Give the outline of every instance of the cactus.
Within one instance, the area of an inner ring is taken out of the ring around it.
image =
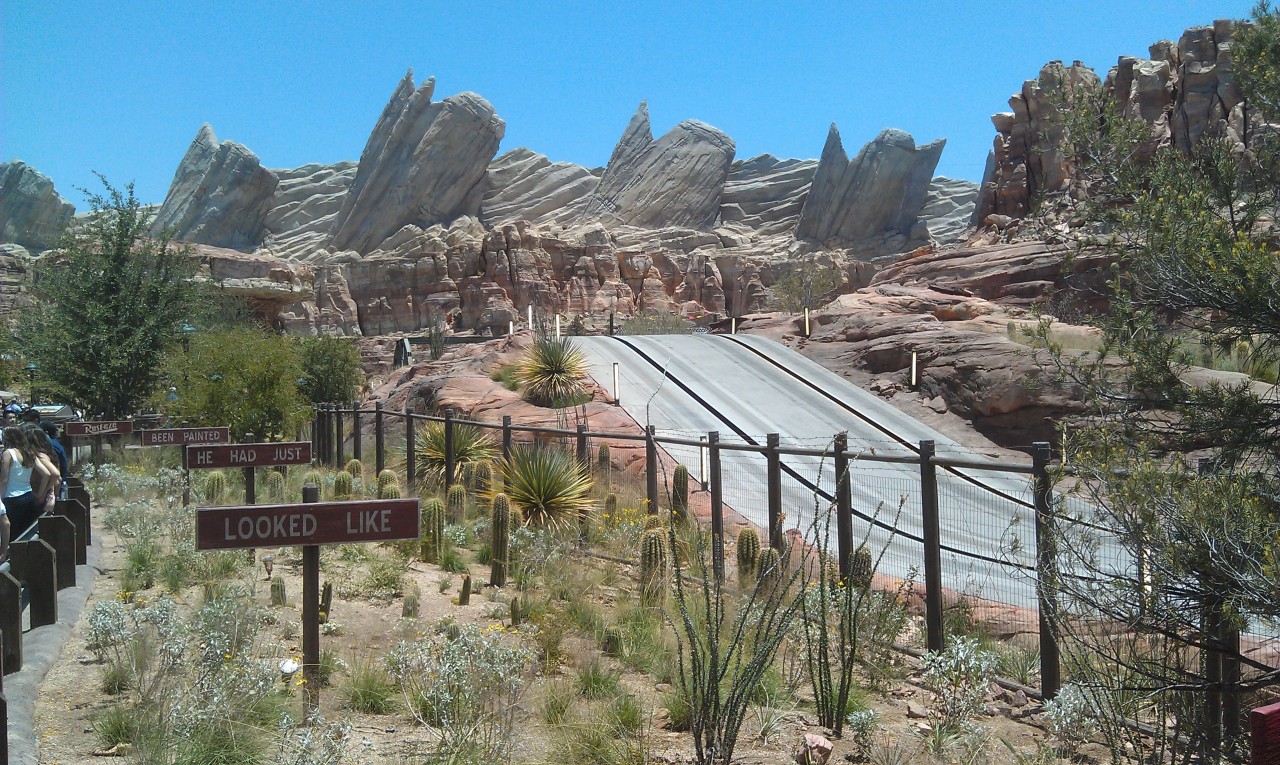
[[[689,476],[688,468],[682,464],[678,464],[675,469],[672,480],[671,507],[677,518],[683,520],[688,516]]]
[[[759,589],[766,590],[772,589],[781,578],[781,559],[777,549],[768,548],[761,551],[758,557],[758,564],[757,585]]]
[[[606,627],[603,633],[602,644],[602,651],[606,656],[617,657],[621,655],[623,650],[623,635],[621,630],[616,627]]]
[[[344,500],[351,499],[353,495],[353,479],[351,474],[345,471],[340,471],[334,475],[333,494],[334,500]]]
[[[225,495],[227,486],[225,474],[218,470],[214,470],[209,472],[205,480],[204,488],[205,500],[211,504],[219,504]]]
[[[667,566],[666,541],[664,532],[657,530],[650,530],[644,534],[641,544],[640,567],[640,596],[641,604],[648,607],[660,608],[664,604],[667,591],[667,581],[666,572]]]
[[[353,479],[359,480],[363,478],[363,466],[361,460],[353,458],[347,462],[344,471],[351,475]]]
[[[420,543],[420,558],[425,562],[435,563],[439,561],[443,550],[445,506],[439,499],[434,498],[425,502],[422,508],[422,513]]]
[[[448,519],[452,523],[462,523],[465,519],[465,510],[466,492],[465,488],[462,484],[458,483],[451,486],[447,494]]]
[[[285,583],[281,575],[276,575],[272,580],[270,588],[270,602],[272,606],[285,606],[287,601]]]
[[[604,502],[603,511],[604,515],[613,520],[616,520],[618,502],[618,498],[615,493],[611,493],[606,496]]]
[[[470,575],[464,574],[461,581],[461,587],[457,605],[464,606],[469,605],[472,583]]]
[[[419,597],[416,588],[405,595],[402,604],[402,618],[417,618],[419,613]]]
[[[397,474],[393,470],[385,469],[377,476],[377,499],[395,499],[401,497],[401,493],[400,486]]]
[[[493,473],[492,464],[487,460],[483,460],[476,463],[473,473],[472,482],[474,492],[477,496],[486,494],[489,492],[493,482]]]
[[[610,448],[607,443],[601,443],[598,448],[597,454],[596,477],[596,481],[606,486],[611,485],[611,471],[612,465],[611,461]]]
[[[331,612],[333,589],[332,584],[326,581],[323,585],[321,598],[318,611],[320,624],[327,623]]]
[[[513,598],[510,603],[510,615],[511,627],[517,627],[521,624],[524,615],[519,598]]]
[[[736,556],[738,576],[738,581],[741,585],[745,586],[752,582],[758,570],[758,559],[760,552],[760,540],[758,532],[752,527],[745,527],[739,531],[736,542]]]
[[[491,568],[490,585],[497,587],[505,586],[508,568],[508,548],[511,512],[508,497],[504,494],[496,494],[493,500],[492,505],[490,532],[490,546]]]
[[[849,569],[849,580],[851,585],[859,590],[866,590],[870,588],[874,571],[874,562],[870,549],[863,543],[856,550],[851,559]]]
[[[281,473],[276,471],[272,471],[267,474],[266,481],[266,492],[269,500],[283,502],[285,498],[286,488],[285,476]]]
[[[313,485],[321,488],[324,484],[324,473],[319,470],[311,469],[313,470],[308,470],[304,477],[303,485]]]

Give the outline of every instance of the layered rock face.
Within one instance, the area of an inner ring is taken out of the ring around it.
[[[911,135],[895,130],[885,130],[850,160],[844,150],[838,129],[832,125],[795,231],[796,238],[823,242],[836,241],[847,244],[865,242],[878,237],[902,238],[901,252],[912,242],[927,242],[928,227],[918,219],[945,142],[941,139],[917,148]]]
[[[1072,172],[1062,147],[1062,132],[1056,98],[1075,89],[1102,90],[1114,100],[1121,114],[1147,122],[1152,130],[1148,151],[1167,145],[1189,152],[1205,135],[1222,135],[1238,143],[1243,140],[1246,120],[1255,118],[1244,113],[1241,94],[1232,76],[1231,43],[1233,21],[1216,21],[1214,25],[1187,29],[1177,43],[1162,40],[1149,47],[1149,59],[1122,56],[1104,80],[1078,61],[1067,67],[1057,61],[1045,64],[1036,80],[1029,80],[1009,101],[1012,111],[992,115],[997,134],[974,219],[980,224],[993,214],[1016,218],[1026,216],[1036,195],[1072,192]]]
[[[369,253],[385,239],[406,225],[428,226],[451,221],[463,215],[478,215],[483,190],[482,181],[505,132],[505,125],[488,102],[474,93],[464,93],[433,103],[434,79],[430,78],[415,91],[410,71],[396,90],[366,144],[356,175],[334,224],[332,246],[336,249]]]
[[[18,159],[10,163],[0,163],[0,243],[12,243],[32,251],[40,251],[51,247],[66,229],[74,214],[74,206],[63,199],[57,192],[51,179]]]
[[[721,197],[721,219],[726,223],[736,223],[765,235],[787,233],[795,229],[818,164],[817,160],[779,159],[767,154],[747,160],[733,163]]]
[[[568,222],[580,216],[590,195],[599,183],[599,176],[583,166],[564,162],[553,163],[545,156],[524,148],[519,148],[499,156],[489,165],[485,181],[480,216],[483,223],[490,227],[521,220],[537,223]]]
[[[243,250],[255,248],[261,241],[265,223],[278,183],[276,175],[261,165],[257,156],[243,145],[229,141],[219,142],[211,127],[205,123],[200,129],[179,165],[169,191],[152,224],[153,234],[169,228],[178,240]]]

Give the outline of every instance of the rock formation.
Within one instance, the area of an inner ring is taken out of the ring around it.
[[[597,174],[580,165],[561,162],[552,163],[547,157],[524,148],[519,148],[495,158],[487,170],[479,219],[486,225],[491,227],[519,220],[537,223],[570,221],[580,216],[588,196],[594,191],[600,180]]]
[[[0,243],[13,243],[32,251],[41,251],[53,246],[70,222],[74,213],[74,206],[64,200],[57,192],[51,179],[18,159],[9,163],[0,163]]]
[[[264,247],[273,253],[284,257],[305,255],[325,245],[329,239],[336,217],[342,206],[356,173],[357,162],[340,162],[332,165],[310,164],[294,169],[278,169],[273,171],[280,180],[264,225],[266,233]]]
[[[1147,122],[1151,127],[1150,149],[1168,145],[1189,152],[1205,134],[1221,135],[1240,143],[1245,132],[1245,121],[1257,116],[1244,114],[1241,94],[1233,79],[1230,43],[1234,21],[1216,21],[1213,25],[1187,29],[1176,44],[1166,40],[1150,45],[1149,60],[1123,55],[1104,80],[1078,61],[1067,67],[1057,61],[1045,64],[1036,80],[1028,80],[1009,101],[1012,111],[992,115],[997,134],[973,222],[981,224],[992,214],[1017,218],[1025,216],[1037,195],[1071,192],[1071,169],[1062,148],[1062,133],[1058,120],[1056,96],[1080,88],[1103,91],[1114,100],[1121,114]]]
[[[336,249],[367,253],[407,224],[423,227],[450,222],[462,215],[478,216],[486,171],[505,132],[505,124],[486,100],[474,93],[464,93],[433,103],[434,79],[430,78],[414,91],[411,69],[391,97],[364,149],[356,175],[334,224],[332,246]]]
[[[781,159],[765,154],[743,161],[734,162],[724,188],[720,213],[721,220],[727,223],[736,223],[764,235],[790,232],[795,229],[818,164],[816,160]]]
[[[851,160],[847,157],[837,127],[832,124],[795,232],[796,238],[821,242],[860,243],[880,238],[890,241],[902,240],[896,251],[910,250],[910,243],[928,241],[927,227],[919,219],[933,173],[945,144],[943,139],[918,147],[910,135],[897,130],[885,129]]]
[[[978,184],[965,180],[940,176],[933,179],[928,188],[924,204],[919,214],[926,224],[930,237],[938,244],[947,244],[958,241],[964,237],[970,226],[979,190]]]
[[[250,251],[261,242],[265,222],[278,182],[276,175],[262,166],[254,153],[242,145],[228,141],[219,142],[211,127],[206,123],[200,129],[179,165],[169,191],[152,224],[153,233],[169,228],[177,240]]]

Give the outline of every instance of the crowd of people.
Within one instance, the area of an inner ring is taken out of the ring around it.
[[[48,421],[41,421],[38,411],[29,408],[24,409],[11,402],[3,408],[4,425],[0,433],[0,549],[0,562],[7,560],[10,540],[25,533],[43,514],[51,512],[57,499],[65,496],[65,477],[67,473],[67,454],[58,437],[58,425]]]

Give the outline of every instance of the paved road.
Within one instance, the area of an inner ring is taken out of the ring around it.
[[[933,439],[940,455],[969,460],[988,461],[803,356],[773,341],[753,336],[667,336],[581,338],[594,378],[607,389],[612,389],[612,364],[619,363],[621,405],[641,424],[653,424],[659,433],[693,438],[717,430],[725,443],[764,443],[766,433],[781,433],[783,445],[826,448],[837,431],[848,430],[850,449],[882,455],[912,455],[909,445]],[[1029,568],[1034,562],[1034,537],[1029,476],[982,470],[938,471],[944,587],[1016,606],[1034,607],[1036,599]],[[922,570],[919,466],[858,460],[851,467],[857,537],[865,534],[873,551],[888,547],[880,570],[902,578]],[[783,497],[785,528],[809,529],[815,514],[830,504],[813,486],[830,496],[834,489],[833,464],[816,457],[784,456]],[[761,526],[767,525],[766,478],[763,455],[725,451],[722,458],[726,503]],[[699,457],[695,448],[667,447],[672,456],[698,473]],[[817,385],[827,396],[797,380],[791,372]],[[898,530],[892,533],[871,520]]]

